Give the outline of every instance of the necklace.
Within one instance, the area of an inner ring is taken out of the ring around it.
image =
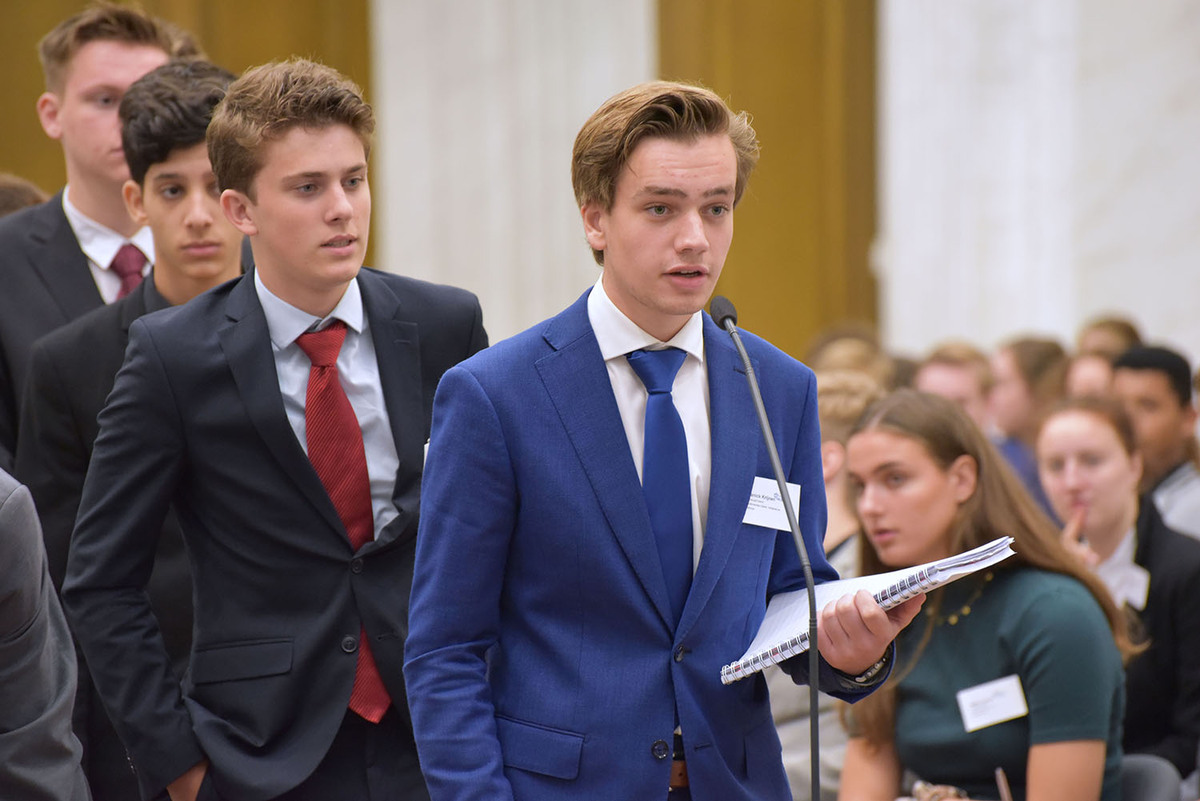
[[[993,572],[989,570],[983,575],[983,580],[977,587],[973,593],[961,607],[954,612],[946,614],[935,614],[930,610],[926,610],[925,615],[931,619],[933,626],[940,626],[944,624],[954,626],[971,613],[972,607],[979,599],[987,586],[994,578]]]

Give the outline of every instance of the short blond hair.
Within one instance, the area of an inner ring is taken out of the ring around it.
[[[886,395],[884,387],[870,375],[852,370],[831,370],[816,372],[818,412],[822,442],[837,442],[844,445],[852,429],[859,420],[867,408]]]
[[[373,110],[356,84],[333,68],[306,59],[295,58],[281,62],[273,62],[249,69],[231,85],[214,111],[207,135],[209,157],[220,188],[240,191],[253,198],[251,186],[262,165],[262,150],[268,141],[276,140],[296,127],[317,129],[335,125],[347,125],[359,138],[368,157],[375,125]]]
[[[108,2],[98,2],[61,22],[41,39],[38,45],[38,52],[44,75],[46,91],[62,92],[69,64],[81,48],[94,41],[109,41],[133,45],[143,45],[160,48],[169,58],[178,59],[203,57],[203,53],[195,39],[189,32],[170,22],[147,14],[140,9]]]
[[[594,112],[578,133],[573,146],[571,176],[577,204],[581,207],[592,203],[610,211],[614,199],[616,180],[639,143],[650,137],[689,141],[708,135],[728,135],[735,151],[737,170],[733,206],[739,202],[760,154],[757,137],[746,112],[735,112],[714,92],[701,86],[676,82],[654,81],[636,85],[611,97]],[[595,260],[603,265],[603,252],[592,249]]]

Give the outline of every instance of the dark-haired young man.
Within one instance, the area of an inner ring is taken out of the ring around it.
[[[704,312],[732,240],[733,214],[759,150],[748,120],[707,89],[657,81],[617,94],[592,115],[576,139],[571,173],[587,239],[602,270],[600,280],[569,309],[448,371],[438,390],[422,503],[405,670],[421,762],[434,801],[476,799],[696,799],[700,801],[761,801],[790,798],[762,675],[723,687],[719,673],[749,646],[771,594],[803,587],[803,574],[790,533],[743,523],[755,476],[773,476],[740,360],[728,336]],[[818,581],[837,577],[820,548],[826,520],[813,372],[757,337],[746,333],[789,480],[803,487],[797,514]],[[886,613],[864,592],[823,609],[820,631],[821,676],[808,676],[805,659],[793,660],[790,672],[846,700],[859,698],[887,678],[892,638],[919,610],[919,599]]]
[[[126,357],[103,413],[71,546],[63,599],[99,690],[137,769],[144,798],[166,790],[173,799],[419,801],[428,798],[412,740],[402,670],[422,468],[435,386],[446,369],[487,345],[479,303],[465,291],[363,268],[372,205],[366,171],[375,116],[355,85],[332,69],[300,59],[250,69],[229,87],[207,130],[208,149],[227,219],[252,241],[255,269],[185,304],[133,322]],[[194,638],[183,688],[174,678],[145,590],[165,513],[173,506],[187,546],[194,584]]]
[[[1172,349],[1156,346],[1138,346],[1125,351],[1114,363],[1113,390],[1132,420],[1143,461],[1142,492],[1149,493],[1168,527],[1195,537],[1200,537],[1200,475],[1197,471],[1196,409],[1193,403],[1191,370],[1186,358]]]
[[[123,188],[130,218],[155,233],[154,270],[124,298],[93,311],[38,340],[33,346],[22,411],[15,470],[34,495],[44,534],[50,570],[56,588],[61,588],[79,501],[98,428],[97,419],[123,360],[131,323],[144,314],[178,304],[239,275],[242,235],[224,216],[205,143],[205,133],[214,108],[234,75],[202,60],[163,64],[131,85],[121,102],[122,142],[131,177]],[[178,525],[171,514],[164,525],[147,590],[177,676],[182,675],[191,641],[192,613],[190,574]],[[80,671],[75,730],[84,745],[84,764],[95,800],[136,798],[136,777],[84,668]]]
[[[0,219],[0,352],[0,467],[11,471],[18,437],[18,418],[30,349],[37,338],[93,309],[127,294],[146,271],[153,256],[152,233],[127,216],[121,190],[130,173],[122,153],[117,106],[130,84],[171,57],[191,57],[199,52],[193,38],[170,23],[116,3],[99,2],[61,22],[38,45],[47,90],[37,100],[38,117],[46,134],[62,144],[68,185],[48,201]]]

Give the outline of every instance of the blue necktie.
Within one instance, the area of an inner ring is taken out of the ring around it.
[[[683,424],[670,394],[674,379],[686,356],[685,352],[675,347],[661,350],[638,350],[627,355],[627,360],[648,390],[644,432],[643,490],[676,624],[679,620],[692,581],[693,537],[687,445]]]

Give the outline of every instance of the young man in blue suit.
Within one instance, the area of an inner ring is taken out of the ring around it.
[[[421,764],[434,801],[477,799],[687,799],[726,801],[790,798],[762,676],[722,686],[719,670],[744,652],[763,617],[768,596],[803,586],[803,574],[789,534],[743,523],[755,476],[772,476],[741,363],[728,337],[704,312],[732,239],[732,214],[757,157],[757,142],[747,120],[706,89],[652,82],[612,97],[588,120],[575,141],[572,176],[587,239],[603,271],[596,285],[563,313],[449,370],[439,387],[425,478],[405,670]],[[798,517],[819,582],[837,577],[820,549],[825,522],[815,384],[811,370],[747,333],[788,480],[803,487]],[[787,665],[797,681],[818,680],[822,689],[852,701],[887,677],[894,634],[918,612],[919,599],[886,614],[864,592],[823,609],[820,629],[821,675],[809,678],[803,658]]]
[[[446,369],[487,345],[478,301],[468,292],[362,268],[372,207],[366,169],[374,114],[352,82],[327,67],[298,59],[251,69],[229,87],[208,128],[208,149],[226,218],[251,240],[256,269],[180,306],[143,317],[131,324],[126,358],[102,414],[71,547],[62,595],[97,686],[138,773],[144,799],[166,790],[173,800],[322,801],[329,799],[423,801],[427,796],[412,740],[402,670],[423,458],[436,384]],[[183,687],[175,678],[145,591],[167,507],[178,515],[194,582],[194,639]]]

